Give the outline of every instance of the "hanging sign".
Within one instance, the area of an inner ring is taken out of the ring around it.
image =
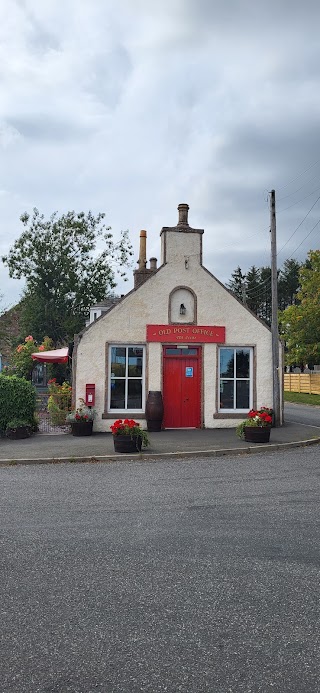
[[[193,342],[198,343],[225,343],[225,327],[223,326],[180,325],[146,325],[146,342],[177,343],[182,342],[189,343]]]

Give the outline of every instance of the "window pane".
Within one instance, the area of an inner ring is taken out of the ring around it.
[[[128,377],[142,377],[143,353],[143,348],[128,348]]]
[[[224,348],[220,350],[220,377],[229,377],[234,378],[234,349],[224,349]]]
[[[111,377],[124,377],[125,375],[126,351],[126,349],[122,347],[111,347]]]
[[[127,409],[142,409],[142,380],[128,380],[128,398]]]
[[[111,386],[110,409],[116,409],[125,410],[125,380],[117,380],[111,379]]]
[[[236,378],[248,378],[249,376],[250,353],[249,349],[236,349]]]
[[[236,383],[236,409],[249,409],[249,386],[250,380],[238,380]]]
[[[175,356],[180,355],[182,356],[197,355],[197,350],[198,349],[189,347],[190,348],[180,348],[170,347],[165,349],[166,356],[167,355],[173,355]]]
[[[234,381],[220,380],[220,408],[234,409]]]

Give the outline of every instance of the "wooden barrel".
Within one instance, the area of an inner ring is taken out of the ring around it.
[[[147,427],[148,431],[153,432],[161,431],[164,409],[162,395],[161,391],[149,391],[147,400],[146,405],[146,413]]]

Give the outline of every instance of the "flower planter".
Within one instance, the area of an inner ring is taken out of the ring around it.
[[[93,427],[93,421],[78,421],[74,422],[71,422],[71,432],[73,436],[87,436],[92,435]]]
[[[141,452],[142,442],[141,438],[137,436],[132,436],[128,434],[121,434],[113,436],[114,448],[115,452],[120,453],[128,453],[128,454]]]
[[[244,426],[244,438],[246,442],[261,443],[268,443],[270,438],[271,426],[260,427],[256,426],[255,427],[249,426]]]
[[[7,429],[6,434],[6,435],[9,439],[14,440],[29,438],[32,434],[32,430],[31,426],[20,426],[14,429]]]

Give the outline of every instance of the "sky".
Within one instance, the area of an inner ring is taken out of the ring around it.
[[[139,230],[147,229],[147,256],[160,258],[160,231],[163,226],[174,226],[178,220],[177,205],[183,202],[190,205],[189,225],[204,229],[204,265],[225,284],[238,264],[244,273],[252,266],[270,265],[270,229],[268,191],[276,190],[278,267],[289,257],[304,261],[309,250],[319,248],[320,216],[320,44],[319,40],[320,2],[240,0],[14,0],[0,1],[0,255],[5,255],[23,230],[19,215],[36,207],[48,218],[56,209],[61,214],[70,210],[104,212],[116,241],[127,228],[138,260]],[[0,262],[0,289],[2,310],[18,302],[24,282],[9,278],[7,268]],[[132,289],[132,271],[126,285],[119,281],[118,294]]]

